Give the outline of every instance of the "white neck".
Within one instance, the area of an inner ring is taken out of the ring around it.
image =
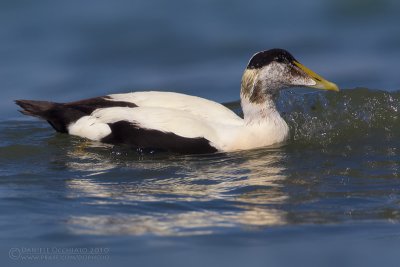
[[[241,92],[241,104],[244,115],[244,124],[235,139],[230,150],[241,149],[246,149],[267,146],[285,141],[287,139],[289,132],[288,126],[276,109],[275,98],[274,93],[266,94],[266,92],[277,92],[270,88],[266,88],[267,84],[258,80],[258,73],[252,70],[246,70],[243,76]]]
[[[279,88],[276,84],[260,79],[260,76],[265,76],[259,71],[246,69],[242,77],[241,90],[241,104],[244,115],[244,120],[247,125],[254,124],[272,123],[276,120],[282,120],[279,113],[276,108],[275,99]]]
[[[241,100],[241,104],[244,116],[245,123],[248,125],[253,124],[260,124],[268,122],[272,119],[280,116],[279,112],[277,111],[276,106],[273,99],[267,97],[264,102],[258,103],[251,102],[247,97],[242,96]]]

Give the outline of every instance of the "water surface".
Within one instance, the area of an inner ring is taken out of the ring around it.
[[[398,246],[400,181],[400,124],[398,113],[400,93],[354,89],[338,93],[284,94],[280,97],[281,112],[290,125],[293,137],[283,146],[246,151],[195,156],[160,153],[153,154],[136,152],[124,147],[106,145],[56,133],[44,122],[29,120],[10,120],[1,123],[1,166],[2,228],[3,250],[12,247],[62,246],[73,247],[105,247],[110,249],[111,261],[130,257],[146,262],[159,263],[157,258],[146,258],[147,253],[160,253],[161,258],[185,262],[192,257],[210,256],[208,250],[224,253],[247,250],[263,256],[254,260],[260,264],[267,255],[285,251],[304,258],[304,254],[297,251],[297,246],[323,252],[311,259],[325,261],[323,255],[332,253],[319,245],[325,242],[335,250],[342,249],[342,243],[354,242],[353,246],[377,247],[379,256],[384,250],[378,243],[387,244],[386,239]],[[215,258],[222,261],[229,260],[218,253]],[[231,103],[231,107],[239,109],[238,103]],[[278,256],[272,262],[286,259]],[[352,260],[353,252],[345,256]]]

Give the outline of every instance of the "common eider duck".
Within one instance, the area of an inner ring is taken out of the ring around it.
[[[145,91],[110,95],[66,103],[29,100],[16,100],[23,114],[38,117],[47,121],[57,132],[66,133],[96,141],[115,144],[126,144],[137,149],[155,149],[187,154],[226,152],[264,147],[283,142],[289,137],[289,127],[277,111],[275,102],[280,90],[290,87],[305,87],[335,91],[339,91],[338,86],[328,81],[301,64],[288,51],[281,49],[272,49],[254,54],[250,60],[242,76],[240,97],[244,118],[240,117],[223,105],[203,98],[172,92]]]

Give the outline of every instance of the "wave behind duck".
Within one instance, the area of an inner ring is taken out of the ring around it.
[[[291,142],[296,143],[311,143],[325,145],[339,143],[348,143],[372,140],[379,143],[386,142],[399,142],[400,136],[400,91],[391,92],[361,88],[343,90],[338,93],[324,92],[320,92],[305,94],[299,94],[294,91],[287,91],[282,94],[278,102],[278,108],[291,129]]]

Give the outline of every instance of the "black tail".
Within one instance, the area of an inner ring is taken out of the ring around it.
[[[19,111],[25,115],[33,116],[41,118],[47,120],[46,115],[47,112],[52,109],[58,104],[56,103],[45,101],[24,100],[17,100],[14,102],[22,108],[23,109]]]
[[[100,108],[115,107],[129,107],[133,108],[138,106],[133,103],[121,101],[115,101],[109,100],[109,97],[97,97],[69,103],[60,103],[44,101],[26,100],[17,100],[14,102],[22,108],[21,113],[26,115],[38,117],[48,121],[56,131],[65,133],[68,132],[67,126],[84,116],[90,115],[95,110]]]
[[[23,109],[19,111],[25,115],[33,116],[38,117],[47,121],[56,131],[65,133],[68,132],[67,128],[70,123],[75,121],[86,114],[81,111],[75,109],[67,106],[64,104],[52,102],[45,101],[25,100],[16,100],[15,103]]]

